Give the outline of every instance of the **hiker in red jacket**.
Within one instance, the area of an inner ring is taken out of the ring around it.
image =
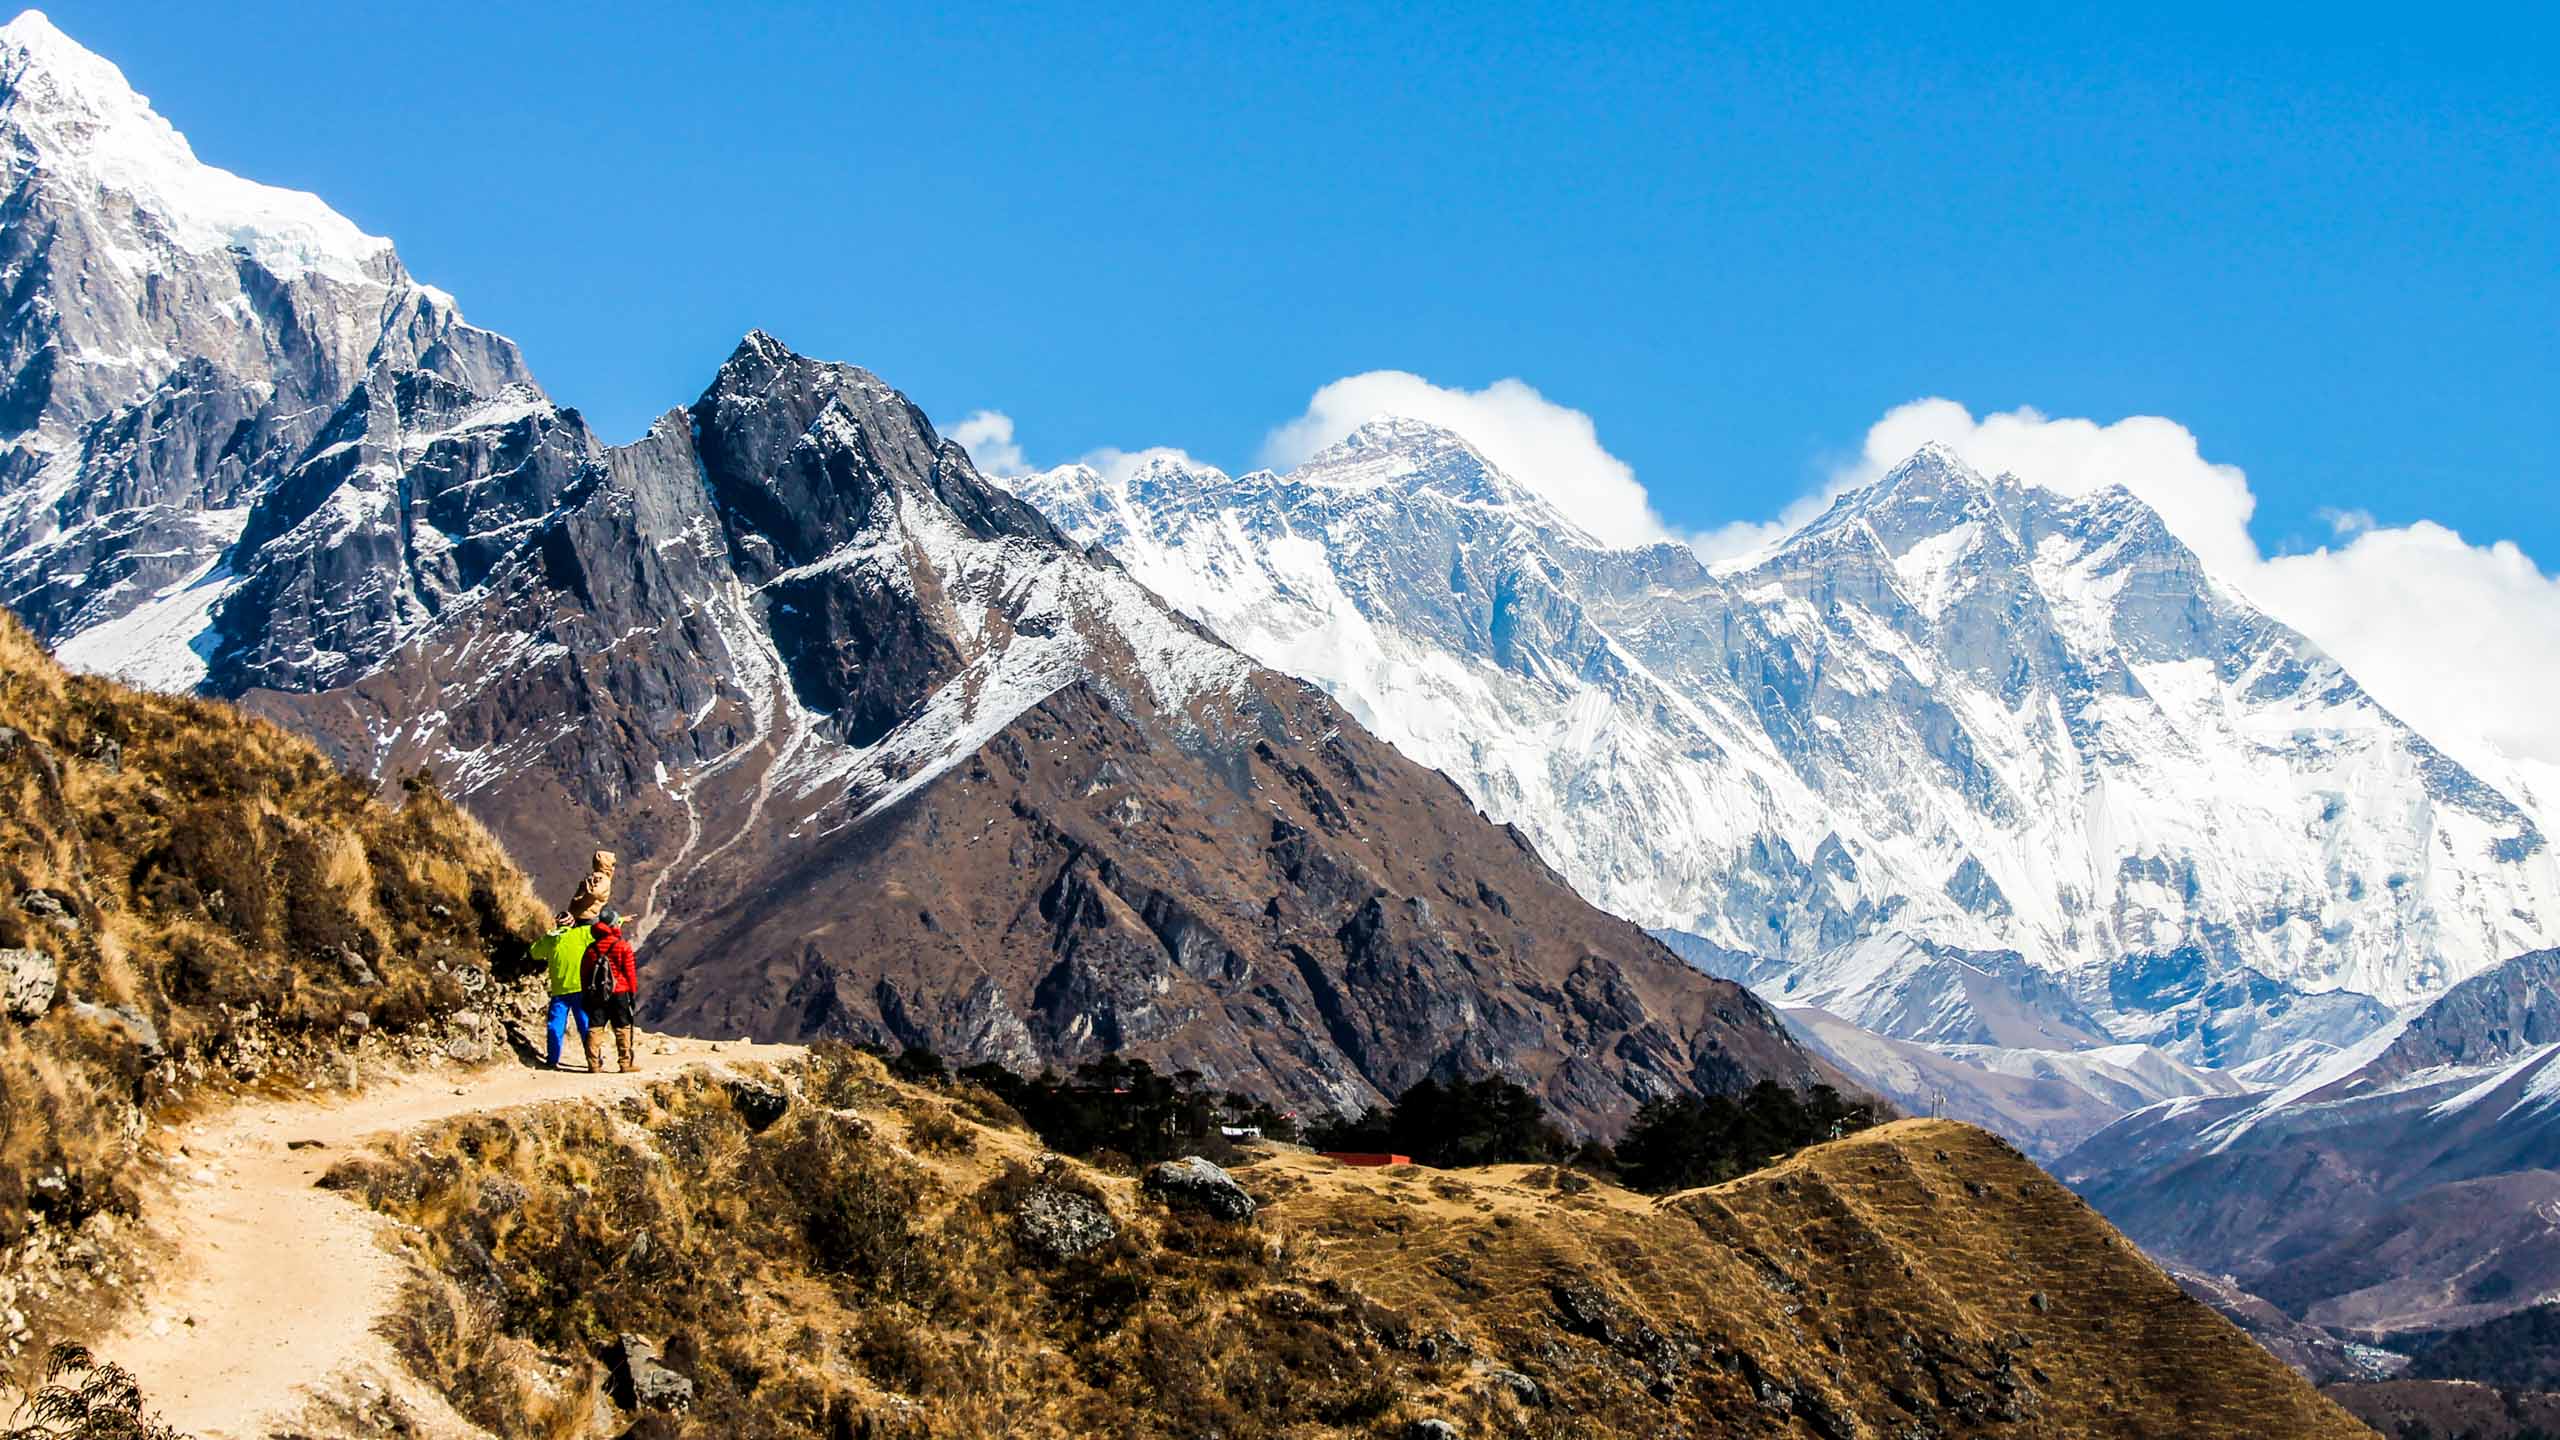
[[[609,970],[611,993],[598,1020],[611,1026],[622,1071],[627,1074],[636,1071],[635,1021],[636,991],[636,953],[624,934],[625,916],[610,906],[603,908],[592,925],[594,953]]]

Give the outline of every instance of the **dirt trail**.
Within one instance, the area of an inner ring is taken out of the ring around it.
[[[182,1430],[205,1439],[265,1437],[275,1424],[291,1424],[318,1396],[396,1396],[428,1437],[479,1434],[408,1376],[375,1330],[400,1289],[405,1264],[389,1247],[387,1221],[314,1183],[328,1168],[371,1138],[466,1115],[548,1103],[609,1101],[677,1071],[705,1065],[782,1060],[799,1047],[649,1037],[638,1074],[553,1072],[508,1061],[480,1071],[430,1071],[384,1081],[343,1099],[259,1102],[238,1106],[175,1133],[167,1150],[178,1164],[146,1204],[152,1236],[165,1252],[142,1304],[96,1349],[140,1377],[151,1405]]]

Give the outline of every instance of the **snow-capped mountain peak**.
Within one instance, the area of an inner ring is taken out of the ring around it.
[[[1426,485],[1456,478],[1467,484],[1490,483],[1501,489],[1511,485],[1476,448],[1454,432],[1420,419],[1382,413],[1362,423],[1343,439],[1315,454],[1298,471],[1306,483],[1358,488],[1384,484]]]
[[[2546,937],[2560,922],[2560,873],[2531,818],[2376,705],[2332,659],[2212,577],[2149,507],[2119,487],[2076,496],[2013,476],[1986,477],[1947,447],[1925,447],[1758,556],[1710,570],[1677,546],[1615,551],[1593,541],[1465,443],[1423,424],[1374,423],[1285,476],[1196,476],[1186,491],[1095,493],[1079,476],[1053,472],[1023,490],[1074,536],[1108,545],[1148,584],[1263,661],[1318,681],[1382,734],[1454,777],[1493,818],[1514,822],[1602,908],[1762,959],[1753,978],[1771,982],[1824,959],[1825,1007],[1951,1033],[1979,1018],[1990,983],[1969,978],[1921,998],[1889,992],[1923,970],[1860,942],[1899,933],[1969,960],[1948,975],[1992,975],[2091,1042],[2157,1042],[2196,1064],[2239,1065],[2305,1038],[2330,1043]]]
[[[1960,502],[1985,497],[1996,484],[1949,447],[1935,440],[1924,444],[1869,485],[1854,493],[1852,498],[1890,497],[1900,503],[1924,502],[1935,497],[1951,497]],[[2012,489],[2019,483],[2011,476],[2003,479]]]
[[[1513,512],[1537,525],[1550,538],[1593,547],[1597,542],[1532,488],[1506,472],[1459,433],[1424,420],[1383,413],[1363,423],[1342,440],[1311,457],[1287,476],[1292,485],[1313,492],[1334,492],[1343,497],[1376,491],[1390,505],[1410,496],[1424,495],[1462,506]]]
[[[391,283],[391,241],[368,234],[312,194],[259,184],[199,160],[185,138],[130,86],[117,66],[82,47],[33,9],[0,28],[0,119],[15,167],[37,166],[129,203],[152,232],[195,254],[234,251],[248,255],[282,280],[313,270],[345,283]],[[110,250],[103,257],[147,275],[149,251]]]
[[[1949,448],[1932,442],[1868,484],[1841,495],[1818,517],[1778,545],[1773,553],[1809,549],[1824,553],[1841,544],[1854,545],[1870,539],[1897,560],[1916,547],[1930,547],[1933,558],[1948,558],[1964,549],[1961,543],[1942,539],[1970,525],[1958,542],[1989,530],[2014,547],[2027,487],[2013,477],[1987,478]]]

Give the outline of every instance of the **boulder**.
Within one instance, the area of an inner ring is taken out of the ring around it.
[[[504,1040],[495,1019],[484,1011],[467,1009],[455,1012],[447,1018],[445,1038],[442,1045],[443,1053],[460,1063],[473,1064],[486,1062],[497,1054]]]
[[[80,927],[79,917],[57,894],[43,890],[29,890],[20,895],[18,902],[20,908],[29,914],[68,933],[75,933]]]
[[[1460,1440],[1461,1432],[1453,1422],[1439,1418],[1425,1418],[1412,1421],[1404,1429],[1405,1440]]]
[[[493,1218],[513,1213],[529,1200],[529,1192],[523,1184],[509,1177],[492,1175],[483,1179],[476,1196],[474,1209],[479,1213]]]
[[[1016,1238],[1026,1249],[1053,1262],[1080,1256],[1110,1242],[1118,1233],[1116,1224],[1106,1208],[1088,1196],[1055,1185],[1041,1184],[1032,1189],[1022,1200],[1015,1211]]]
[[[71,1001],[72,1012],[83,1020],[124,1034],[136,1047],[146,1061],[157,1061],[165,1055],[160,1035],[149,1017],[133,1007],[121,1005],[101,1006],[88,1001]]]
[[[691,1379],[661,1364],[659,1347],[655,1343],[637,1335],[625,1333],[618,1338],[620,1368],[635,1408],[682,1412],[689,1407],[694,1397],[694,1385]]]
[[[41,1017],[52,1005],[59,987],[59,967],[53,957],[32,949],[0,949],[0,1003],[12,1017],[22,1021],[32,1021]]]
[[[1510,1393],[1524,1405],[1535,1407],[1543,1404],[1543,1393],[1534,1379],[1518,1371],[1506,1368],[1492,1367],[1483,1372],[1485,1379],[1492,1385]]]
[[[780,1119],[788,1109],[790,1103],[788,1093],[776,1085],[737,1076],[727,1082],[733,1105],[742,1120],[751,1131],[761,1132]]]
[[[1257,1203],[1224,1169],[1202,1157],[1194,1156],[1163,1162],[1149,1168],[1142,1183],[1146,1192],[1173,1208],[1194,1210],[1236,1223],[1253,1219]]]

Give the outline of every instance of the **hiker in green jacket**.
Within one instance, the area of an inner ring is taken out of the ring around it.
[[[574,1019],[591,1073],[602,1072],[601,1057],[584,999],[586,986],[585,959],[593,939],[591,927],[572,923],[572,917],[566,911],[555,917],[552,930],[533,943],[534,960],[544,965],[548,975],[550,1002],[547,1023],[549,1069],[558,1070],[567,1026]]]

